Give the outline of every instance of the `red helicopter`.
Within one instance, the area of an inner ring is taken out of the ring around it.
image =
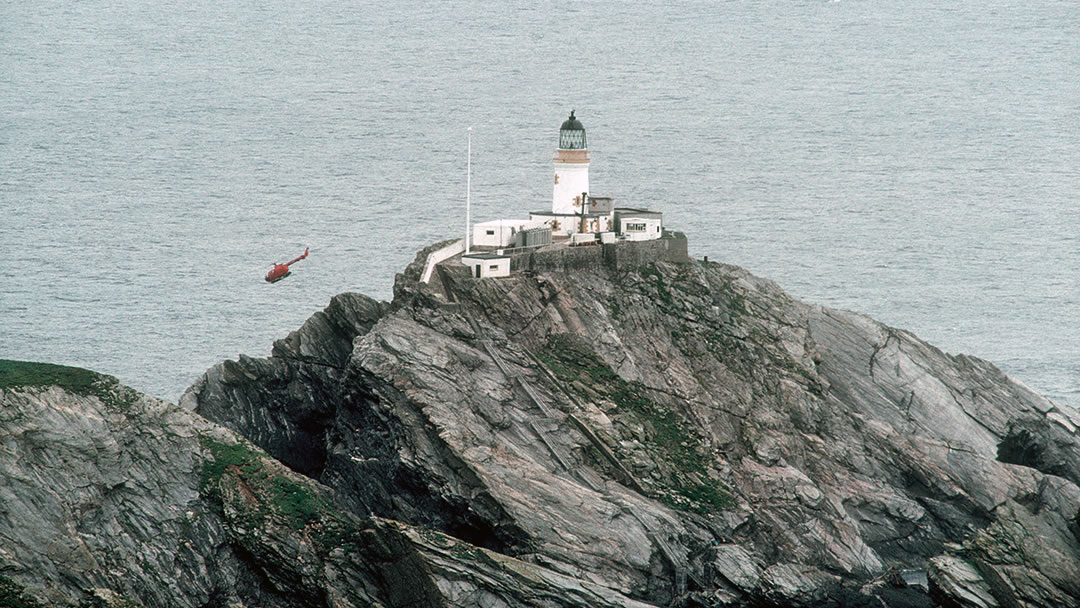
[[[304,253],[298,257],[285,264],[277,263],[273,267],[267,274],[265,278],[266,282],[274,283],[289,276],[291,272],[289,267],[295,263],[306,258],[309,252],[309,248],[305,248]]]

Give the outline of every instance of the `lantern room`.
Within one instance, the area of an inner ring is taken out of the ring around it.
[[[567,150],[582,150],[587,149],[586,132],[581,122],[576,118],[573,109],[568,119],[562,123],[560,129],[559,148]]]

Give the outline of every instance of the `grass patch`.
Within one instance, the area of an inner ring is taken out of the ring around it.
[[[54,386],[59,386],[71,392],[82,395],[96,395],[100,381],[106,379],[116,382],[114,378],[81,368],[44,363],[7,360],[0,360],[0,388],[12,389]]]
[[[546,348],[536,355],[557,377],[568,381],[579,380],[589,383],[598,383],[605,384],[618,378],[614,371],[602,361],[590,353],[586,352],[574,337],[566,334],[557,334],[549,337]]]
[[[329,512],[330,507],[325,500],[312,494],[306,487],[283,476],[276,476],[271,482],[271,502],[276,512],[283,516],[294,529],[301,529],[312,523],[325,513]]]
[[[120,384],[117,378],[82,368],[44,363],[8,360],[0,360],[0,389],[17,390],[57,386],[73,394],[96,397],[108,406],[117,407],[125,409],[138,400],[138,392]]]
[[[226,469],[231,466],[239,468],[242,478],[252,477],[261,471],[261,455],[249,447],[241,443],[231,444],[219,442],[206,436],[201,436],[200,443],[203,448],[210,451],[211,458],[203,462],[200,483],[200,491],[206,496],[221,500],[219,485]]]
[[[222,484],[227,482],[226,473],[234,477],[250,491],[248,500],[240,500],[235,504],[237,515],[235,521],[247,530],[277,524],[298,532],[307,530],[325,554],[339,546],[354,552],[362,551],[361,528],[338,513],[337,509],[329,500],[307,485],[282,474],[273,475],[268,466],[268,457],[242,443],[225,443],[203,436],[201,446],[210,453],[210,458],[203,462],[200,483],[200,493],[218,505],[223,505]]]
[[[625,381],[590,351],[587,345],[570,335],[553,335],[537,357],[568,387],[579,382],[610,398],[615,407],[606,413],[614,419],[624,416],[634,418],[645,426],[648,438],[644,445],[652,460],[657,463],[663,474],[653,497],[675,508],[704,514],[734,507],[735,501],[719,482],[713,482],[709,473],[709,458],[699,450],[704,442],[698,432],[671,408],[656,403],[649,397],[647,388],[642,383]]]

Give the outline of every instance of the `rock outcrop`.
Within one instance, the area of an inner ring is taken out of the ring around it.
[[[395,521],[358,516],[339,508],[328,489],[293,471],[228,430],[173,405],[138,394],[109,377],[74,368],[0,360],[0,607],[78,606],[82,608],[309,607],[371,607],[509,605],[502,598],[522,598],[513,605],[624,606],[634,602],[600,585],[577,581],[551,570],[481,549],[431,529],[420,529]]]
[[[323,315],[277,344],[272,358],[224,363],[212,369],[181,399],[182,405],[242,432],[292,467],[328,486],[350,511],[440,531],[466,542],[650,604],[740,606],[897,605],[922,606],[1080,606],[1078,414],[1053,405],[977,357],[947,355],[910,334],[857,314],[805,304],[738,268],[710,262],[607,266],[598,251],[595,263],[479,281],[447,263],[430,286],[419,282],[423,254],[398,278],[393,303],[383,305],[349,293],[335,298]]]
[[[206,373],[175,406],[145,397],[88,371],[16,364],[0,366],[0,604],[194,606],[642,606],[809,607],[813,606],[1002,607],[1080,606],[1080,415],[1054,405],[975,357],[945,354],[910,334],[854,313],[808,305],[736,267],[694,261],[635,264],[633,255],[614,258],[598,247],[574,252],[571,269],[533,258],[528,270],[503,279],[473,279],[462,266],[440,265],[431,285],[419,282],[425,251],[397,278],[394,301],[385,304],[357,294],[341,294],[297,331],[275,343],[270,358],[221,362]]]

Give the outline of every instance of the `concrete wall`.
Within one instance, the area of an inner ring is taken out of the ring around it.
[[[426,284],[430,282],[432,272],[437,264],[459,253],[464,252],[464,239],[461,239],[429,254],[426,261],[424,270],[421,277],[421,282]]]
[[[557,271],[596,268],[603,266],[603,256],[602,245],[574,247],[561,247],[554,249],[538,251],[514,256],[512,270]]]
[[[683,233],[667,233],[666,238],[644,241],[632,241],[611,245],[603,245],[605,249],[612,248],[613,253],[609,254],[610,259],[608,263],[617,269],[627,266],[642,266],[654,261],[661,261],[675,263],[686,263],[690,261],[687,248],[687,239]]]

